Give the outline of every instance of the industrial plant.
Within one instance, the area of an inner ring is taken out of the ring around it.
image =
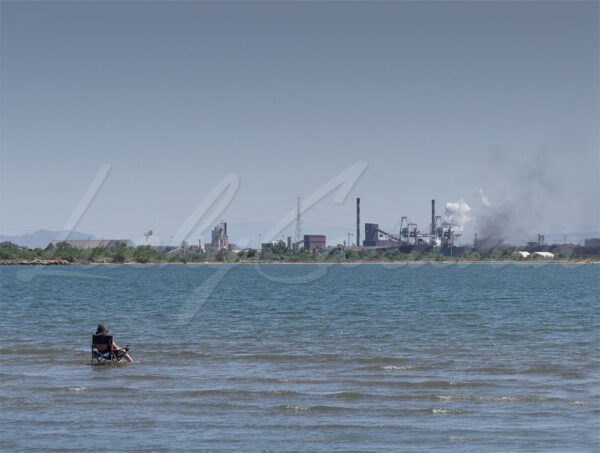
[[[451,223],[443,220],[441,216],[436,216],[435,207],[435,200],[431,200],[431,223],[426,232],[422,232],[418,227],[416,223],[409,222],[407,216],[402,216],[399,231],[390,233],[381,229],[377,223],[365,223],[365,238],[362,244],[363,247],[376,247],[381,248],[426,245],[437,247],[452,247],[455,238],[461,235],[455,232]],[[356,205],[357,237],[357,243],[360,243],[360,198],[356,198]]]
[[[565,258],[592,257],[600,256],[600,238],[585,238],[585,245],[569,244],[566,240],[560,244],[548,244],[544,234],[537,234],[537,239],[519,247],[503,244],[503,239],[496,237],[479,237],[475,232],[472,243],[458,245],[454,242],[462,235],[462,224],[447,213],[450,204],[446,204],[446,216],[436,215],[436,200],[431,200],[431,221],[423,227],[410,220],[408,216],[398,216],[400,220],[393,229],[382,229],[379,224],[372,221],[361,223],[361,199],[356,197],[356,241],[352,243],[351,238],[352,234],[348,232],[348,240],[342,244],[328,245],[325,234],[303,234],[303,225],[301,201],[298,197],[297,202],[295,225],[295,237],[287,236],[287,240],[282,239],[262,242],[259,235],[259,251],[270,250],[272,254],[292,253],[339,253],[358,252],[358,256],[364,256],[370,252],[383,255],[400,253],[417,257],[422,256],[440,256],[458,257],[465,256],[476,259],[487,254],[508,254],[523,259],[548,258],[560,257]],[[146,248],[169,257],[190,254],[200,256],[224,256],[226,252],[235,254],[253,249],[248,247],[242,249],[229,241],[228,224],[222,220],[212,228],[210,242],[204,243],[199,238],[197,243],[191,245],[184,239],[180,244],[160,245],[150,245],[150,239],[153,235],[153,230],[144,233]],[[47,248],[63,249],[69,247],[81,250],[104,249],[123,247],[131,248],[136,246],[130,239],[91,239],[85,240],[52,240]],[[461,219],[461,205],[467,213],[470,208],[462,202],[454,204]]]

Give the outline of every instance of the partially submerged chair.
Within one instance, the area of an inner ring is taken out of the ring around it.
[[[120,362],[123,357],[127,354],[128,346],[118,351],[114,351],[113,340],[113,336],[103,335],[92,335],[92,344],[91,348],[92,354],[92,363],[99,363],[114,362],[112,361]]]

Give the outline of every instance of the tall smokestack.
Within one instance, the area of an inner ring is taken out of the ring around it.
[[[360,198],[356,198],[356,225],[357,229],[356,234],[356,245],[360,247]]]
[[[431,217],[432,215],[431,226],[431,233],[432,235],[435,234],[435,200],[433,199],[431,203],[432,209],[431,207],[432,211]]]

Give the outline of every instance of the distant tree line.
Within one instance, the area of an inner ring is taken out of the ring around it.
[[[54,246],[50,244],[44,249],[39,248],[31,249],[21,247],[10,242],[1,242],[0,247],[0,260],[6,262],[19,261],[45,261],[58,260],[65,262],[82,264],[103,263],[168,263],[239,262],[339,263],[350,262],[380,262],[425,261],[429,262],[523,260],[520,256],[514,253],[516,248],[507,246],[500,246],[488,252],[471,250],[467,251],[460,256],[448,256],[439,248],[432,248],[419,252],[413,251],[406,253],[397,248],[375,250],[371,249],[353,250],[341,246],[321,251],[308,251],[303,248],[298,249],[288,247],[283,241],[277,244],[264,246],[261,250],[251,249],[234,252],[230,250],[214,251],[204,251],[194,250],[188,251],[178,250],[170,252],[159,252],[150,246],[127,247],[123,241],[109,247],[101,247],[86,249],[78,249],[65,242],[61,242]]]

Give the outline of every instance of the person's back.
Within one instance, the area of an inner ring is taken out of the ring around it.
[[[92,341],[92,345],[97,351],[101,353],[105,353],[111,351],[113,347],[112,337],[107,335],[97,333],[93,335]]]
[[[113,341],[109,341],[100,343],[100,342],[93,344],[99,352],[103,354],[110,351],[114,352],[115,356],[119,358],[124,357],[128,362],[133,362],[133,359],[129,355],[125,349],[121,348]],[[106,326],[104,324],[100,323],[97,328],[95,336],[104,337],[110,337],[108,333],[110,329]]]
[[[100,353],[105,353],[109,351],[110,349],[111,348],[107,345],[109,344],[97,343],[95,343],[94,346]]]

